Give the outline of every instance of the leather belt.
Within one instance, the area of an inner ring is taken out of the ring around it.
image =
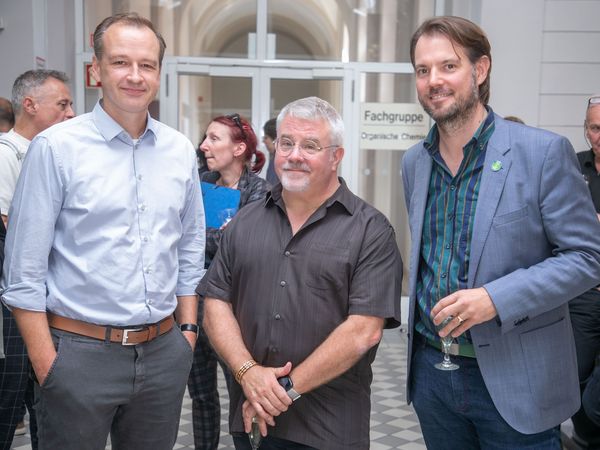
[[[450,355],[467,357],[472,358],[476,358],[473,344],[460,344],[452,343],[448,352]],[[428,338],[426,340],[427,344],[441,351],[442,351],[442,343]]]
[[[59,316],[47,311],[48,322],[50,327],[64,331],[104,341],[106,340],[123,345],[134,345],[149,342],[171,330],[175,322],[172,315],[169,316],[157,323],[132,327],[118,327],[97,325],[75,319]]]

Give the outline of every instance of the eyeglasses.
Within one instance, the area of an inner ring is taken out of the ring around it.
[[[236,113],[233,114],[225,116],[234,122],[234,123],[240,130],[244,139],[246,138],[246,134],[245,132],[242,124],[240,115]]]
[[[586,127],[587,131],[593,134],[597,134],[600,133],[600,125],[596,124],[594,124],[588,125],[586,122]]]
[[[290,154],[297,145],[302,153],[306,155],[314,155],[325,149],[329,148],[338,147],[337,144],[326,146],[319,146],[316,142],[309,140],[303,141],[298,144],[287,138],[276,139],[275,144],[277,149],[281,154],[286,155]]]

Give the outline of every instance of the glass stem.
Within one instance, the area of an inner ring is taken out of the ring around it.
[[[449,352],[451,344],[451,341],[447,339],[442,339],[442,347],[444,355],[443,361],[446,365],[451,363]]]

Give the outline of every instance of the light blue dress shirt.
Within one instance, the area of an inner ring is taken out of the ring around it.
[[[136,141],[102,109],[99,102],[92,112],[58,124],[44,131],[34,139],[27,154],[9,212],[2,299],[9,306],[35,311],[50,311],[58,315],[100,324],[120,326],[154,323],[173,313],[177,303],[176,296],[192,295],[204,272],[205,220],[194,149],[189,140],[180,133],[148,116],[146,131]]]

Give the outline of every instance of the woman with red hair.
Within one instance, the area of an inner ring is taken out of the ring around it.
[[[202,181],[241,191],[238,210],[250,203],[264,198],[270,186],[265,180],[257,175],[265,163],[265,155],[257,149],[257,138],[249,122],[237,114],[215,117],[208,126],[205,138],[199,148],[204,154],[209,171],[202,174]],[[203,317],[203,302],[201,298],[198,315],[199,333],[194,355],[194,359],[188,383],[189,392],[192,399],[194,441],[196,449],[217,449],[220,431],[220,407],[217,386],[217,364],[219,360],[201,326]],[[218,228],[206,227],[205,266],[207,269],[215,254],[225,225]],[[228,383],[231,376],[226,366],[221,364]]]

